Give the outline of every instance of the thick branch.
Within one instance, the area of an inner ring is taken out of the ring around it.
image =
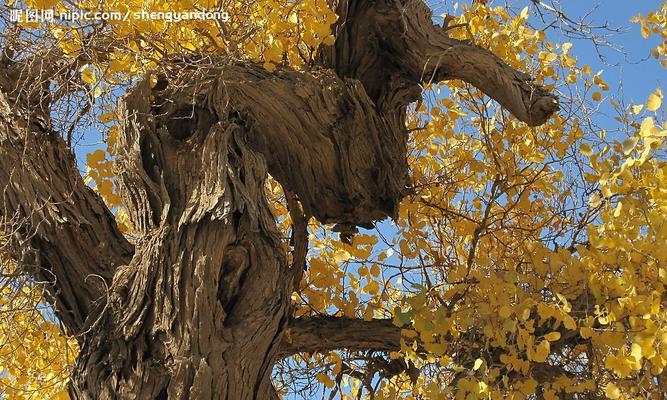
[[[290,320],[278,351],[278,356],[284,358],[300,353],[325,353],[330,351],[343,350],[364,352],[369,351],[388,352],[401,350],[401,328],[397,327],[390,319],[371,320],[353,319],[341,317],[305,317]],[[457,356],[456,362],[460,362],[465,369],[472,369],[474,360],[482,357],[488,365],[503,365],[499,357],[507,352],[503,349],[491,347],[482,352],[479,346],[456,343]],[[553,377],[570,373],[562,366],[549,363],[531,363],[531,374],[535,377]],[[560,340],[552,343],[552,349],[559,349],[564,346],[571,346],[584,343],[575,333],[570,332],[564,334]],[[428,354],[427,350],[419,343],[418,353]],[[452,385],[466,374],[456,373]],[[450,337],[446,338],[454,343],[454,339]]]
[[[513,68],[489,51],[469,43],[449,38],[445,29],[431,24],[432,13],[421,0],[411,0],[404,6],[406,30],[405,41],[394,42],[394,47],[407,50],[404,65],[415,74],[420,73],[422,82],[437,82],[445,80],[460,79],[478,88],[490,97],[497,101],[517,118],[531,126],[541,126],[558,108],[557,98],[535,83],[529,75]]]
[[[401,347],[400,341],[401,337],[401,328],[397,327],[390,319],[376,319],[368,321],[358,319],[331,317],[307,317],[303,318],[292,319],[289,323],[279,351],[280,357],[285,357],[299,353],[325,352],[335,350],[368,351],[399,351]]]
[[[151,91],[156,101],[152,106],[145,101],[151,97],[137,88],[132,95],[147,104],[136,105],[148,118],[143,124],[167,130],[175,140],[187,140],[197,131],[206,131],[215,123],[237,123],[247,131],[249,144],[266,158],[270,174],[288,190],[296,194],[306,213],[325,223],[352,225],[366,225],[395,214],[408,182],[406,154],[407,133],[401,120],[402,110],[396,111],[396,118],[380,114],[357,80],[340,80],[331,70],[318,70],[306,73],[283,69],[271,73],[256,64],[216,60],[216,66],[201,67],[196,71],[179,70],[172,76],[164,76]],[[149,200],[154,204],[142,208],[162,213],[158,200]],[[181,199],[171,199],[171,207],[180,207]],[[139,225],[144,224],[137,213],[134,217]],[[153,216],[155,222],[161,216]]]
[[[46,297],[53,305],[58,317],[73,334],[79,331],[95,308],[104,305],[105,288],[109,286],[116,266],[128,263],[133,252],[132,247],[118,230],[113,217],[101,200],[83,181],[76,167],[75,159],[59,135],[51,131],[48,119],[48,105],[26,104],[26,98],[12,99],[7,93],[14,89],[6,87],[11,81],[11,75],[7,69],[0,69],[0,190],[0,228],[10,239],[10,252],[35,279],[46,284]]]
[[[518,119],[532,126],[542,125],[558,108],[557,98],[532,81],[530,76],[511,67],[489,51],[467,42],[449,38],[446,30],[433,24],[431,11],[422,0],[351,0],[340,2],[338,11],[340,18],[337,24],[336,41],[333,47],[321,49],[321,64],[335,69],[341,77],[351,77],[361,80],[369,95],[381,108],[419,98],[419,84],[455,79],[460,79],[477,87],[510,111]]]

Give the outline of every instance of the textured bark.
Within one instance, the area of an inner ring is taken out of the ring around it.
[[[324,223],[363,225],[394,215],[408,183],[406,153],[407,132],[404,125],[392,124],[385,114],[379,112],[358,81],[339,79],[333,71],[319,69],[306,73],[282,68],[272,74],[256,64],[217,60],[215,68],[181,71],[175,76],[163,77],[153,94],[157,98],[152,111],[161,116],[155,125],[167,127],[178,137],[187,138],[195,127],[204,127],[220,121],[232,120],[242,125],[247,133],[250,146],[265,157],[271,175],[297,195],[306,212]],[[395,111],[403,117],[403,108]]]
[[[326,352],[336,350],[367,351],[379,351],[384,352],[399,351],[401,347],[401,328],[395,325],[392,320],[386,319],[363,320],[340,317],[304,317],[290,320],[280,347],[279,356],[285,357],[300,353]]]
[[[247,145],[249,132],[234,120],[217,121],[204,127],[201,123],[185,137],[178,128],[167,129],[145,90],[139,87],[127,101],[127,115],[118,145],[117,167],[129,213],[142,238],[136,243],[136,253],[130,265],[118,269],[113,282],[110,308],[94,332],[86,336],[72,386],[74,397],[84,399],[137,398],[202,399],[251,399],[272,397],[270,374],[277,347],[288,316],[291,283],[283,277],[290,273],[264,192],[265,160]]]
[[[405,160],[405,128],[393,132],[357,83],[338,79],[332,72],[318,71],[308,75],[287,70],[269,73],[257,65],[233,62],[224,66],[164,76],[152,91],[143,83],[126,98],[127,113],[118,146],[116,166],[128,212],[142,238],[136,245],[136,253],[129,266],[120,268],[114,277],[110,309],[94,333],[86,336],[72,391],[79,398],[113,398],[113,392],[124,398],[153,398],[165,393],[171,398],[185,398],[195,387],[208,388],[195,399],[248,399],[271,394],[269,376],[287,320],[294,273],[287,265],[263,191],[266,168],[289,189],[296,191],[305,211],[327,222],[358,225],[393,214],[405,183],[407,168]],[[212,372],[223,379],[210,380]],[[201,373],[208,380],[198,381]]]
[[[531,126],[542,125],[558,108],[557,98],[535,83],[529,75],[515,70],[489,51],[466,41],[455,40],[448,36],[447,29],[433,24],[431,11],[422,0],[351,0],[340,2],[338,8],[339,20],[336,25],[336,41],[334,45],[320,50],[320,64],[335,69],[339,76],[357,78],[364,86],[370,98],[374,100],[381,109],[392,110],[409,101],[416,101],[421,93],[419,84],[440,82],[445,80],[460,79],[480,89],[510,111],[515,117]]]
[[[132,247],[118,230],[113,217],[101,200],[82,180],[75,164],[75,159],[58,134],[50,130],[48,118],[38,104],[28,104],[25,97],[18,99],[9,95],[5,89],[11,77],[10,70],[0,69],[0,114],[0,229],[10,240],[5,250],[29,273],[38,281],[43,283],[47,296],[59,318],[72,334],[85,329],[85,323],[95,319],[106,300],[106,292],[116,267],[128,263],[132,254]]]
[[[297,221],[294,266],[289,266],[262,188],[268,172],[285,187],[293,214],[301,204],[303,214],[336,226],[345,236],[380,219],[395,216],[399,202],[408,189],[406,109],[420,97],[422,83],[458,78],[477,86],[530,126],[543,123],[558,107],[556,99],[486,50],[447,37],[446,31],[432,24],[430,12],[421,0],[339,1],[335,45],[321,49],[317,65],[307,72],[282,68],[270,73],[257,64],[217,58],[207,67],[190,68],[191,62],[171,62],[153,89],[144,81],[124,98],[124,119],[117,145],[116,169],[125,206],[140,237],[133,249],[118,231],[112,217],[95,194],[84,185],[62,140],[50,131],[47,107],[18,103],[0,92],[0,181],[3,189],[2,230],[12,228],[10,221],[20,222],[10,235],[23,247],[23,261],[35,278],[52,282],[50,298],[60,317],[73,332],[80,332],[81,351],[69,391],[74,399],[277,399],[269,378],[275,359],[299,352],[319,352],[339,349],[389,351],[400,349],[400,330],[387,320],[370,321],[322,318],[290,320],[290,296],[302,273],[307,248],[305,219]],[[11,86],[11,79],[2,78],[0,86]],[[91,277],[99,277],[100,284],[90,283]]]

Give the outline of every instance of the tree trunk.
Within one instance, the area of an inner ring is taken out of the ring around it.
[[[270,375],[290,315],[289,300],[298,272],[289,267],[263,190],[268,169],[289,188],[295,190],[305,210],[325,221],[354,226],[393,215],[407,181],[406,145],[407,133],[403,125],[393,130],[357,83],[343,81],[329,71],[306,74],[286,70],[269,73],[258,65],[218,59],[212,66],[162,77],[152,90],[145,81],[126,96],[122,133],[118,141],[116,167],[124,203],[140,238],[131,263],[116,270],[106,310],[85,336],[71,391],[78,398],[251,399],[273,397]]]
[[[201,125],[186,138],[150,123],[137,109],[128,112],[123,134],[119,141],[119,168],[126,203],[141,234],[131,264],[118,269],[113,280],[107,312],[85,337],[72,385],[72,394],[78,399],[252,399],[273,398],[270,373],[288,316],[291,285],[286,257],[264,194],[265,160],[248,147],[245,129],[233,122]]]

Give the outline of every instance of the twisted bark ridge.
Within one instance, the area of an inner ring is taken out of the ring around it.
[[[447,80],[460,79],[477,87],[512,113],[515,117],[531,126],[542,125],[558,108],[558,101],[556,97],[534,83],[531,77],[525,73],[513,69],[492,53],[469,42],[449,38],[447,29],[433,24],[431,11],[422,0],[351,0],[339,2],[337,13],[340,17],[335,27],[336,40],[333,46],[320,50],[320,64],[335,69],[339,76],[354,78],[362,82],[368,94],[376,103],[380,109],[390,112],[392,108],[399,108],[407,102],[417,100],[421,93],[419,85],[423,83],[435,83]]]
[[[205,67],[190,68],[185,62],[174,62],[153,88],[145,81],[125,96],[123,126],[117,145],[116,169],[124,202],[140,238],[133,247],[121,236],[109,212],[93,192],[84,185],[62,140],[50,130],[43,108],[11,99],[11,68],[5,66],[0,103],[0,183],[2,187],[2,227],[24,251],[16,253],[36,279],[50,282],[50,300],[68,329],[79,334],[81,352],[71,384],[71,396],[81,399],[276,399],[270,380],[271,369],[276,360],[300,352],[328,351],[337,349],[391,351],[400,349],[400,329],[389,322],[325,318],[290,320],[290,296],[302,265],[289,266],[262,188],[268,172],[299,200],[305,214],[336,225],[344,233],[394,215],[408,185],[406,108],[420,97],[422,83],[458,78],[477,86],[530,126],[544,123],[559,107],[555,97],[484,49],[448,37],[445,30],[432,24],[430,12],[421,0],[351,0],[338,3],[339,20],[334,27],[337,38],[333,46],[320,49],[318,62],[309,72],[280,68],[270,73],[257,64],[219,58]],[[98,285],[88,283],[93,276],[101,278]]]

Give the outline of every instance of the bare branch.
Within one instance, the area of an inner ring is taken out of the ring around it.
[[[285,357],[302,352],[308,353],[317,352],[323,352],[346,349],[352,351],[399,351],[401,347],[400,341],[401,337],[401,328],[397,327],[390,319],[375,319],[368,321],[342,317],[304,317],[290,320],[279,352],[280,357]]]

